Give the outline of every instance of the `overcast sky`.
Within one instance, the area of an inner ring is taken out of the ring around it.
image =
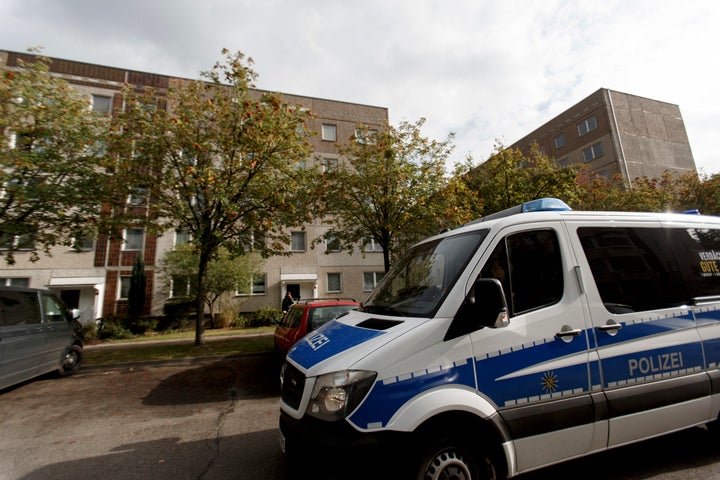
[[[455,150],[450,164],[471,154],[477,164],[489,158],[496,140],[507,146],[602,87],[679,105],[698,169],[705,174],[720,173],[720,154],[715,152],[720,126],[719,91],[720,55],[717,51],[720,2],[716,0],[583,0],[365,0],[361,2],[325,0],[0,0],[0,48],[21,52],[38,45],[47,56],[194,79],[222,58],[220,50],[241,51],[253,59],[260,89],[387,107],[391,124],[427,118],[422,134],[441,141],[454,131]]]

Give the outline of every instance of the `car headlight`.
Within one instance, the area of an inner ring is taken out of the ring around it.
[[[307,410],[307,414],[320,419],[330,421],[342,419],[352,412],[367,394],[372,386],[376,377],[376,372],[355,370],[347,370],[321,375],[316,380]]]

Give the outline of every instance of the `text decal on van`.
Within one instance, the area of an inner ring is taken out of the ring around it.
[[[366,329],[344,324],[334,320],[319,328],[302,341],[296,342],[288,354],[304,368],[309,368],[341,352],[348,350],[386,333],[381,331]]]
[[[655,356],[641,357],[638,359],[629,359],[628,364],[630,376],[634,376],[638,374],[645,375],[666,371],[676,370],[683,367],[682,352],[670,352],[672,353],[659,354]]]

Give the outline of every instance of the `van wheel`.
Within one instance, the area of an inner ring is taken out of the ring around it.
[[[82,348],[77,345],[72,345],[64,354],[58,372],[62,376],[68,376],[78,371],[82,362],[83,354]]]
[[[497,480],[496,469],[489,455],[481,452],[476,452],[470,447],[469,443],[459,438],[446,437],[434,441],[430,441],[426,443],[419,458],[419,467],[414,478],[418,480],[442,480],[446,479],[469,480]]]

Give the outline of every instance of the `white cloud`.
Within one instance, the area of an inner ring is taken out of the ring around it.
[[[676,1],[622,0],[575,2],[564,0],[455,0],[450,2],[431,0],[368,1],[356,4],[326,0],[266,0],[262,2],[223,0],[165,0],[110,2],[91,0],[4,0],[6,16],[0,36],[0,48],[21,51],[39,44],[49,56],[194,78],[220,60],[220,49],[240,50],[255,60],[259,88],[388,107],[391,121],[427,119],[424,134],[442,140],[452,131],[456,132],[454,161],[470,153],[477,161],[487,159],[497,138],[507,145],[602,87],[677,104],[682,112],[698,168],[707,173],[720,172],[720,158],[714,155],[712,143],[719,114],[714,97],[714,76],[720,69],[718,56],[707,53],[715,43],[714,28],[720,21],[720,4],[712,0],[696,0],[690,5]]]

